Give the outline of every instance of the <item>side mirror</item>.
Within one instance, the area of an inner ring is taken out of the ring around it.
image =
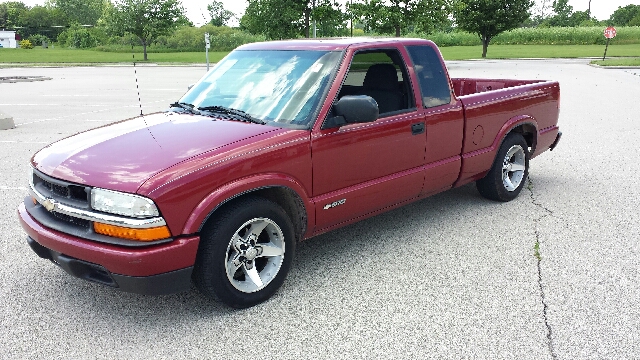
[[[188,89],[189,91],[192,87],[193,89],[193,86],[196,84],[192,84],[188,85]]]
[[[379,114],[379,110],[377,102],[372,97],[364,95],[350,95],[341,97],[334,106],[334,110],[335,116],[328,119],[323,128],[328,128],[339,127],[347,124],[372,122],[378,119]]]

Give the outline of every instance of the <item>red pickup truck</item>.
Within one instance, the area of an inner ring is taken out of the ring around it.
[[[130,292],[160,295],[189,289],[192,282],[204,295],[217,297],[232,307],[248,307],[267,299],[282,285],[291,264],[297,242],[446,190],[475,181],[481,196],[498,201],[514,200],[527,180],[529,160],[558,144],[559,84],[554,81],[450,78],[435,43],[418,39],[355,39],[279,41],[244,45],[223,59],[166,112],[146,115],[84,132],[49,145],[32,157],[29,181],[30,194],[17,210],[31,249],[74,276]]]

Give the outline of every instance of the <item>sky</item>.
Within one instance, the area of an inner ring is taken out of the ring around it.
[[[640,0],[591,0],[591,12],[593,16],[599,20],[607,20],[613,12],[620,6],[624,7],[629,4],[640,5]],[[182,0],[183,7],[185,8],[187,17],[197,26],[203,25],[210,19],[207,9],[208,0]],[[238,19],[244,12],[248,3],[246,0],[220,0],[226,9],[238,15]],[[569,0],[569,5],[572,6],[574,11],[583,11],[587,10],[590,0]],[[45,0],[21,0],[28,6],[40,5],[44,4]],[[349,0],[338,0],[339,3],[344,4]],[[231,26],[237,25],[237,21]],[[539,2],[542,0],[535,0]]]

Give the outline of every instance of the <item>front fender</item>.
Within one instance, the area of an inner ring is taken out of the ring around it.
[[[193,234],[199,232],[206,221],[220,206],[229,201],[240,196],[262,189],[276,187],[283,187],[294,191],[300,198],[304,204],[305,210],[307,214],[307,235],[314,228],[315,210],[308,195],[301,184],[296,180],[284,174],[274,173],[267,173],[265,174],[258,174],[236,180],[219,187],[204,197],[192,211],[185,224],[182,233],[185,234]]]

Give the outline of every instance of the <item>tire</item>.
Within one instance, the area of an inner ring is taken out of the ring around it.
[[[528,176],[529,166],[529,150],[527,142],[521,134],[517,133],[509,133],[501,145],[492,167],[485,177],[477,181],[476,184],[478,190],[482,196],[488,199],[505,202],[513,200],[518,196],[525,184]]]
[[[289,270],[295,251],[295,237],[292,223],[284,210],[274,202],[258,197],[250,197],[234,202],[223,209],[206,223],[201,234],[200,242],[193,273],[193,280],[198,290],[206,296],[219,299],[226,304],[235,308],[246,308],[262,302],[271,297],[283,283]]]

